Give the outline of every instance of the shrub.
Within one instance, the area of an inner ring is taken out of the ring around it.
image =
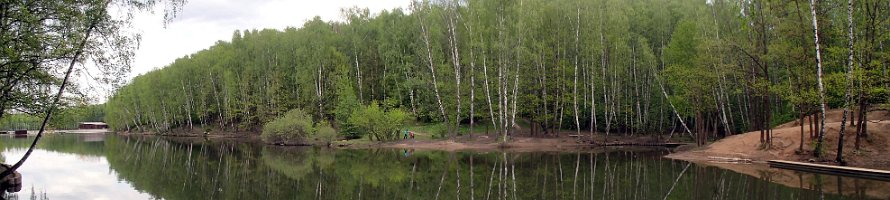
[[[372,103],[371,105],[355,110],[349,118],[349,124],[353,125],[356,129],[355,130],[361,135],[368,135],[371,139],[375,139],[379,141],[392,140],[399,137],[399,131],[402,127],[405,121],[409,119],[409,115],[405,112],[398,109],[391,109],[387,111],[382,110],[376,103]]]
[[[443,123],[439,123],[434,125],[429,126],[428,131],[433,134],[431,135],[435,138],[444,138],[447,136],[448,132],[448,127]]]
[[[351,82],[341,79],[337,85],[337,103],[334,109],[335,122],[337,123],[340,133],[347,139],[356,139],[361,137],[361,135],[355,126],[349,122],[349,117],[357,110],[361,108],[361,104],[355,94],[351,85]]]
[[[337,135],[337,131],[330,126],[330,124],[325,121],[322,121],[317,124],[316,123],[315,133],[310,136],[311,139],[314,143],[319,144],[330,145],[330,143],[336,139]]]
[[[284,144],[288,145],[299,144],[306,144],[305,138],[314,132],[312,118],[303,111],[299,109],[294,109],[289,111],[283,116],[267,123],[263,126],[263,130],[261,136],[262,140],[268,143],[277,144]]]

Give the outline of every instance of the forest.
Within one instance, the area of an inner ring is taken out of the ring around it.
[[[168,65],[138,76],[117,89],[105,104],[105,119],[114,130],[160,132],[215,129],[236,132],[254,132],[293,109],[299,109],[315,121],[332,125],[343,135],[354,134],[356,114],[389,112],[404,113],[411,122],[445,126],[442,136],[473,134],[458,127],[487,126],[504,135],[524,126],[533,135],[573,134],[634,135],[688,135],[700,143],[734,134],[760,130],[762,142],[768,142],[771,126],[790,121],[818,118],[827,109],[848,108],[859,124],[870,110],[887,109],[890,102],[890,76],[887,72],[890,55],[883,45],[890,43],[890,0],[843,1],[759,0],[732,1],[720,0],[696,1],[645,0],[641,1],[603,0],[570,1],[566,0],[443,0],[413,2],[410,7],[373,13],[363,8],[342,9],[342,21],[324,21],[318,17],[284,30],[235,30],[230,41],[220,41],[204,50],[180,58]]]

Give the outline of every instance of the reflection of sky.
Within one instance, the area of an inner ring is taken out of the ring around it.
[[[49,199],[94,199],[98,200],[105,199],[151,199],[150,195],[136,191],[129,183],[118,181],[116,172],[110,170],[107,160],[103,157],[81,156],[74,154],[52,152],[39,149],[35,149],[31,156],[19,170],[23,178],[23,190],[17,194],[21,197],[27,197],[31,192],[31,187],[38,193],[45,192]],[[3,156],[10,160],[18,161],[24,154],[27,149],[12,149],[1,152]]]

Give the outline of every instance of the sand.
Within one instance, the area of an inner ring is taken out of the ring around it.
[[[805,131],[803,152],[799,150],[800,138],[800,122],[796,120],[776,127],[773,131],[773,144],[766,150],[760,143],[760,131],[755,131],[731,136],[717,141],[703,147],[695,148],[691,150],[672,154],[666,157],[691,161],[715,161],[714,157],[743,159],[761,163],[774,159],[815,162],[826,164],[834,164],[837,148],[837,142],[842,110],[835,109],[826,113],[825,155],[821,158],[813,157],[814,139],[809,138],[809,123],[804,123]],[[868,131],[870,137],[861,141],[861,150],[854,149],[855,139],[855,127],[848,126],[845,131],[844,156],[849,166],[882,169],[890,169],[890,149],[890,114],[886,111],[874,111],[869,113]]]

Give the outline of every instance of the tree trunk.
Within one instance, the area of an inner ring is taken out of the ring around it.
[[[356,73],[356,75],[357,81],[356,79],[359,95],[359,102],[364,102],[363,99],[363,92],[362,75],[358,57],[359,55],[358,49],[356,47],[354,43],[353,42],[354,56],[354,61]]]
[[[188,122],[189,129],[193,129],[192,119],[191,114],[191,109],[192,103],[191,101],[192,95],[191,95],[186,91],[185,86],[181,79],[181,86],[183,90],[183,93],[186,97],[186,106],[185,104],[187,118]]]
[[[39,140],[42,136],[47,124],[51,118],[53,112],[57,107],[68,83],[70,76],[74,70],[74,66],[84,53],[84,48],[97,25],[95,21],[91,21],[83,39],[80,43],[75,53],[69,63],[68,69],[66,71],[58,90],[58,92],[54,98],[53,102],[49,106],[38,132],[30,146],[21,159],[12,166],[0,173],[0,177],[5,178],[15,172],[29,157],[35,148]],[[111,1],[107,1],[105,5],[106,6]],[[0,112],[4,112],[1,109]]]
[[[853,0],[848,0],[847,17],[848,21],[848,36],[849,41],[848,46],[848,69],[846,78],[847,80],[847,85],[845,93],[845,101],[842,118],[840,125],[836,161],[841,165],[846,165],[846,163],[843,159],[843,149],[846,123],[848,111],[852,97],[851,96],[851,92],[853,84],[852,74],[853,72],[853,63],[854,43],[853,26],[854,28],[853,19]]]
[[[451,132],[452,135],[459,131],[459,126],[461,119],[461,70],[459,53],[457,36],[456,27],[454,23],[454,19],[457,12],[457,5],[455,5],[452,12],[456,13],[449,16],[448,21],[449,44],[451,48],[451,53],[452,63],[454,67],[455,74],[456,108],[454,127]]]
[[[492,126],[494,127],[498,127],[498,124],[495,119],[494,114],[493,106],[490,92],[491,93],[488,75],[487,72],[487,59],[483,50],[483,56],[482,60],[483,64],[483,69],[484,83],[487,102],[490,115],[490,118],[492,122]],[[497,129],[497,132],[500,133],[500,129]],[[484,43],[484,40],[481,42]]]
[[[469,115],[470,119],[470,129],[469,134],[472,136],[473,131],[475,130],[474,127],[475,122],[474,120],[475,112],[474,107],[475,109],[475,89],[476,91],[475,84],[475,59],[474,54],[472,48],[470,51],[471,56],[470,69],[470,74],[471,78],[470,83],[470,111]]]
[[[580,115],[578,107],[577,87],[578,77],[578,71],[579,53],[580,55],[579,47],[580,25],[580,6],[577,9],[577,14],[575,32],[575,42],[574,40],[575,46],[574,65],[573,88],[573,100],[574,116],[576,128],[576,135],[580,135],[580,126],[579,115]]]
[[[413,116],[417,116],[417,111],[416,109],[415,96],[413,84],[409,89],[409,95],[412,112]],[[409,78],[408,72],[406,70],[405,73],[405,77],[407,81]]]
[[[816,157],[822,157],[821,152],[824,148],[823,145],[825,129],[824,127],[825,123],[825,114],[826,108],[825,104],[824,89],[822,78],[822,65],[821,50],[819,38],[818,19],[816,11],[816,4],[815,0],[810,0],[810,5],[811,9],[812,19],[814,30],[814,40],[816,51],[817,75],[817,83],[820,99],[820,109],[821,113],[820,126],[817,144],[814,153]]]
[[[431,72],[432,80],[432,84],[437,103],[442,117],[445,123],[446,124],[450,124],[442,102],[439,91],[436,77],[435,66],[432,56],[430,41],[428,32],[424,22],[423,18],[418,15],[420,19],[420,23],[422,32],[422,36],[426,49],[428,65]]]
[[[805,142],[804,133],[804,129],[805,117],[804,113],[801,108],[799,115],[800,129],[800,138],[799,149],[798,151],[802,153],[803,151],[803,147]]]
[[[669,99],[667,94],[665,90],[661,81],[656,78],[657,82],[658,82],[662,92],[664,96],[666,101],[668,102],[671,107],[673,112],[677,118],[681,123],[684,129],[688,134],[692,135],[692,134],[690,130],[672,103]],[[673,135],[670,135],[668,139],[669,141],[671,136]],[[654,73],[653,76],[655,76]]]
[[[809,135],[810,139],[815,139],[814,119],[813,114],[809,114],[807,115],[809,126]]]

